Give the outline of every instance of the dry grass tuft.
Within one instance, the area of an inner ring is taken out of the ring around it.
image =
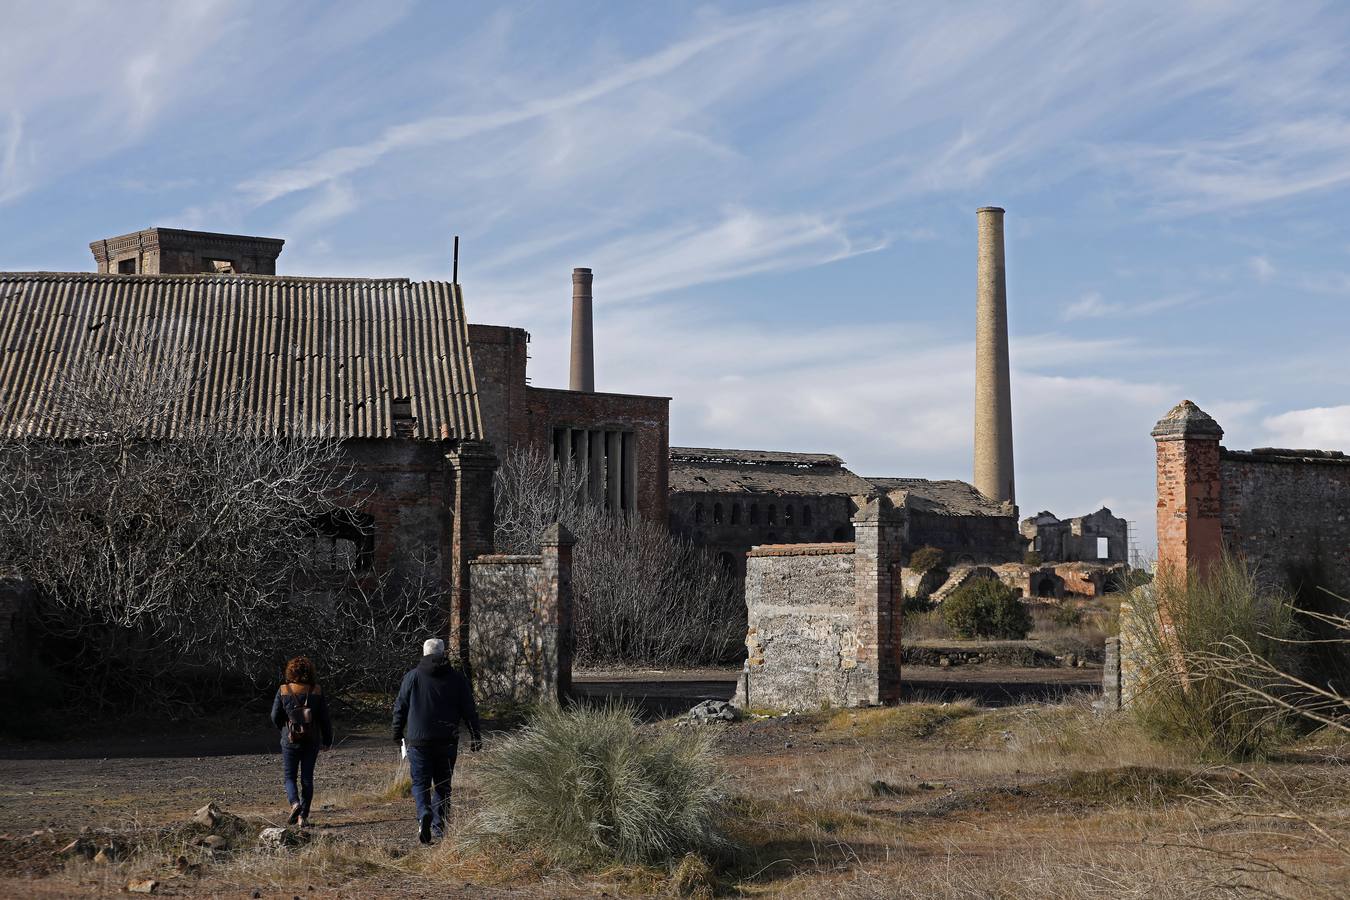
[[[888,707],[840,711],[830,716],[822,729],[827,733],[841,734],[860,739],[889,738],[929,738],[951,723],[976,714],[977,709],[973,701],[962,700],[948,703],[909,703]]]

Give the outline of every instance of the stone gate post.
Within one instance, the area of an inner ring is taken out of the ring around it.
[[[541,558],[538,581],[540,594],[536,606],[542,665],[541,695],[555,697],[561,702],[570,694],[572,683],[573,633],[572,557],[575,538],[560,524],[553,524],[545,533],[541,542]]]

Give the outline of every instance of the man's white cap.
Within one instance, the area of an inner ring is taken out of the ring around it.
[[[425,641],[423,645],[423,656],[436,655],[443,655],[445,652],[445,643],[442,639],[436,638],[432,638]]]

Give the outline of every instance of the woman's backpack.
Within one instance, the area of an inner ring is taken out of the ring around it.
[[[304,697],[303,705],[297,709],[291,706],[287,707],[288,713],[287,734],[288,742],[292,744],[303,744],[312,743],[316,736],[312,712],[309,703],[311,692],[306,690]],[[291,699],[296,696],[294,692],[288,692]]]

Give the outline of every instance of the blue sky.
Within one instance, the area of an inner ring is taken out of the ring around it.
[[[1350,53],[1350,5],[1333,3],[857,3],[787,4],[178,2],[0,2],[0,269],[89,270],[88,241],[155,224],[286,237],[283,273],[448,277],[450,236],[462,235],[461,275],[471,319],[530,329],[534,384],[564,385],[571,266],[595,268],[598,387],[671,396],[674,443],[837,452],[860,474],[970,478],[976,207],[1005,206],[1019,505],[1077,515],[1105,503],[1137,523],[1145,553],[1153,540],[1152,422],[1189,397],[1220,419],[1229,446],[1350,447]]]

